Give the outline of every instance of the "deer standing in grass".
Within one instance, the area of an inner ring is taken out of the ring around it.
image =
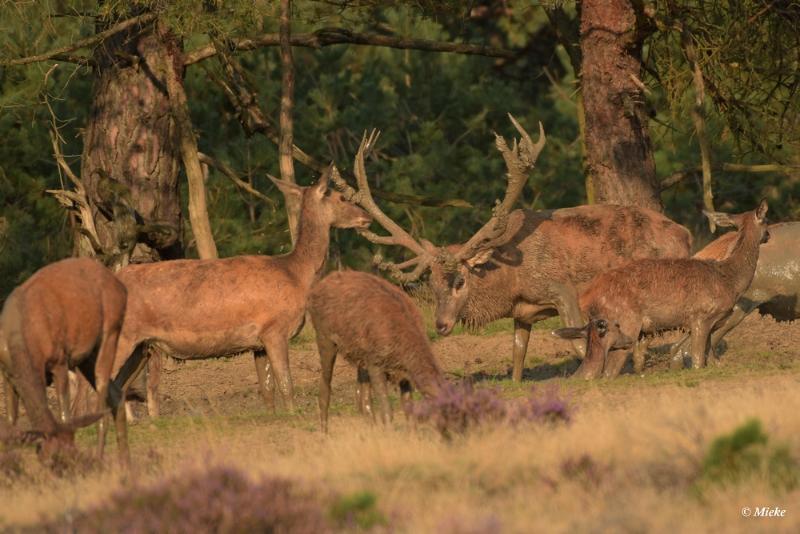
[[[95,260],[82,258],[64,260],[44,267],[11,293],[4,305],[0,319],[0,368],[6,376],[7,384],[6,397],[10,422],[16,423],[18,395],[22,400],[35,434],[44,438],[42,453],[46,456],[61,448],[73,446],[75,429],[98,420],[106,410],[112,365],[125,310],[126,290],[113,274]],[[69,408],[67,382],[67,369],[79,369],[98,391],[97,413],[66,423]],[[60,423],[48,408],[46,389],[48,376],[55,380],[61,415]],[[118,444],[123,448],[124,433],[117,432]],[[104,442],[100,440],[98,453],[102,457]]]
[[[584,323],[578,304],[578,295],[597,273],[642,258],[689,257],[692,240],[688,230],[659,213],[644,208],[609,205],[595,205],[553,210],[512,210],[545,143],[544,131],[540,123],[540,137],[536,144],[514,118],[508,115],[521,136],[510,148],[502,136],[496,135],[496,145],[506,163],[508,180],[505,196],[495,207],[491,219],[464,244],[438,247],[425,240],[416,240],[382,212],[371,197],[361,152],[355,166],[359,191],[352,190],[335,172],[332,178],[339,188],[371,214],[390,235],[382,236],[362,231],[362,235],[376,244],[403,246],[414,254],[413,258],[398,264],[378,260],[379,267],[389,271],[397,281],[409,282],[417,279],[430,267],[430,284],[436,297],[436,328],[439,335],[449,335],[459,319],[474,328],[504,317],[514,317],[513,380],[521,381],[532,323],[558,314],[569,327]],[[366,145],[371,147],[377,137],[371,136]]]
[[[710,334],[718,324],[729,316],[735,304],[751,283],[759,257],[759,248],[769,237],[766,220],[767,204],[763,199],[755,210],[732,216],[721,213],[711,214],[718,226],[735,226],[741,229],[729,255],[721,261],[690,258],[684,259],[640,260],[623,267],[610,270],[597,276],[580,298],[580,306],[590,321],[583,327],[563,328],[553,332],[560,337],[570,339],[587,338],[587,352],[580,374],[586,378],[595,378],[602,373],[608,377],[617,377],[627,358],[627,349],[639,340],[640,335],[681,328],[690,329],[692,366],[698,368],[705,366]],[[639,372],[643,363],[643,353],[636,355],[635,367]]]
[[[386,425],[391,419],[391,408],[388,397],[387,380],[400,386],[405,400],[411,394],[409,384],[415,386],[424,396],[436,395],[446,380],[432,352],[426,334],[421,313],[410,298],[400,289],[378,277],[367,273],[349,271],[330,274],[314,286],[309,297],[309,313],[315,330],[322,370],[319,401],[321,426],[326,433],[333,367],[338,354],[358,369],[366,369],[371,389],[377,392],[381,419]]]
[[[793,321],[800,318],[800,222],[787,222],[768,226],[769,241],[760,247],[758,260],[752,282],[736,303],[731,314],[712,334],[710,344],[710,355],[716,358],[716,349],[725,335],[737,326],[747,316],[757,308],[762,314],[772,315],[777,321]],[[738,232],[728,232],[712,242],[695,254],[693,258],[722,260],[729,256],[738,237]],[[689,336],[685,336],[682,340],[676,343],[672,351],[674,356],[680,352],[676,363],[682,362],[682,348]]]
[[[308,294],[314,281],[320,276],[327,258],[331,228],[366,228],[371,222],[370,216],[338,193],[328,189],[328,171],[316,186],[302,187],[276,179],[272,180],[285,195],[296,197],[301,207],[298,235],[294,249],[288,254],[274,257],[257,255],[205,260],[177,260],[127,266],[117,274],[129,292],[125,321],[120,337],[114,365],[115,380],[125,393],[146,359],[144,343],[157,344],[176,359],[200,359],[253,351],[260,390],[268,409],[274,409],[274,385],[268,377],[267,358],[287,409],[293,411],[293,390],[288,357],[288,340],[299,332],[303,325]]]

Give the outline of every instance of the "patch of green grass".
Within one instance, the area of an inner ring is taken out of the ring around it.
[[[339,498],[331,505],[330,512],[331,518],[340,526],[346,528],[356,526],[361,529],[368,530],[378,526],[384,526],[388,524],[387,518],[377,507],[377,497],[373,492],[367,491],[359,491]]]
[[[731,433],[717,437],[712,443],[702,462],[701,483],[723,485],[736,484],[759,475],[764,476],[775,490],[791,491],[800,485],[800,462],[793,458],[788,448],[784,445],[770,446],[768,437],[759,419],[753,418],[735,429]]]

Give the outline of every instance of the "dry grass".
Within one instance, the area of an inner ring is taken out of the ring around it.
[[[636,384],[623,388],[602,384],[577,388],[573,401],[578,409],[571,425],[514,430],[504,427],[485,430],[447,444],[426,428],[415,432],[400,420],[394,429],[375,428],[356,416],[342,416],[332,420],[330,436],[319,434],[313,412],[295,418],[266,416],[166,418],[157,424],[141,423],[133,429],[132,442],[139,483],[223,463],[251,474],[290,477],[309,487],[330,489],[342,496],[366,490],[376,495],[378,508],[399,531],[418,532],[451,531],[495,531],[499,525],[505,532],[551,531],[650,532],[699,531],[800,531],[800,491],[783,492],[771,488],[764,477],[757,475],[736,485],[697,487],[702,461],[713,439],[752,417],[760,418],[772,442],[786,444],[795,457],[800,457],[800,382],[795,369],[783,375],[752,376],[735,380],[701,382],[696,386]],[[113,468],[70,478],[53,478],[28,457],[24,479],[0,485],[0,528],[33,524],[102,502],[113,491],[127,484]],[[779,506],[787,509],[787,517],[775,519],[741,518],[740,511],[743,506]]]

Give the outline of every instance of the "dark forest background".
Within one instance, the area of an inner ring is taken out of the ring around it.
[[[380,144],[367,162],[371,182],[382,191],[417,196],[400,203],[378,199],[385,211],[407,229],[438,244],[465,240],[487,217],[495,199],[502,196],[504,165],[495,148],[492,132],[513,134],[506,113],[511,113],[533,134],[542,120],[549,140],[523,195],[523,205],[536,209],[572,206],[592,201],[591,167],[585,158],[580,62],[581,16],[590,3],[511,1],[438,2],[294,1],[291,32],[304,34],[328,28],[451,43],[474,43],[512,52],[506,58],[349,44],[293,49],[295,77],[294,143],[316,159],[349,170],[364,129],[381,129]],[[698,113],[704,122],[715,208],[733,212],[752,208],[761,196],[770,199],[770,220],[795,220],[800,214],[798,69],[800,2],[762,0],[620,2],[637,13],[635,41],[641,61],[639,97],[621,103],[646,117],[661,201],[668,216],[692,229],[698,244],[711,238],[700,213],[704,205]],[[223,1],[74,2],[46,1],[0,3],[0,296],[0,300],[41,266],[74,253],[74,220],[48,190],[72,187],[54,158],[53,125],[66,162],[78,172],[98,78],[136,62],[117,53],[121,66],[103,66],[80,58],[98,58],[98,43],[39,61],[16,66],[9,61],[65,47],[131,17],[152,13],[187,54],[205,45],[278,32],[278,4],[266,1]],[[186,66],[184,86],[199,151],[224,164],[267,199],[249,194],[216,168],[210,166],[206,183],[209,219],[219,256],[283,253],[291,247],[283,198],[265,174],[279,175],[278,148],[266,135],[243,128],[240,114],[222,88],[229,73],[222,53]],[[282,66],[277,45],[242,50],[230,50],[265,117],[277,131]],[[367,269],[375,247],[351,231],[333,230],[332,264]],[[178,178],[182,217],[179,232],[180,255],[198,256],[188,217],[186,180],[181,169]],[[319,174],[296,162],[297,183],[311,184]],[[696,72],[704,79],[705,100],[698,106]]]

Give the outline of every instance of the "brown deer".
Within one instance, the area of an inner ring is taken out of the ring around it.
[[[129,292],[125,321],[121,333],[114,366],[115,380],[125,393],[147,357],[143,344],[153,343],[177,359],[200,359],[253,351],[260,390],[268,408],[274,408],[273,386],[267,372],[267,358],[274,374],[286,407],[293,412],[293,390],[288,358],[288,340],[299,332],[303,324],[308,294],[313,283],[321,275],[328,253],[330,228],[367,228],[372,218],[361,209],[347,201],[342,194],[328,190],[328,171],[316,186],[302,187],[276,179],[272,180],[285,195],[297,197],[301,210],[297,241],[292,252],[281,256],[245,256],[208,260],[177,260],[127,266],[117,274]]]
[[[635,261],[625,266],[607,271],[597,276],[580,298],[580,306],[590,321],[583,327],[562,328],[553,333],[566,339],[587,338],[587,351],[579,374],[586,378],[595,378],[602,373],[608,377],[617,377],[627,358],[627,351],[642,335],[680,328],[691,330],[691,354],[693,368],[705,366],[710,333],[730,314],[735,304],[751,283],[759,256],[759,246],[769,238],[766,220],[767,204],[763,199],[755,210],[734,216],[718,213],[711,214],[718,226],[737,226],[741,231],[729,255],[720,261],[691,258],[679,259],[648,259]],[[643,362],[641,354],[635,365],[639,371]]]
[[[7,379],[6,397],[10,423],[16,423],[18,401],[17,394],[21,397],[35,434],[43,438],[43,454],[48,455],[60,448],[72,446],[74,431],[99,419],[106,410],[112,365],[125,310],[126,290],[112,273],[95,260],[83,258],[59,261],[41,269],[8,296],[0,316],[0,366]],[[97,414],[75,419],[70,425],[64,422],[68,417],[67,372],[68,368],[79,369],[98,391]],[[56,382],[62,421],[58,421],[47,406],[46,387],[48,377],[53,377]],[[98,452],[102,458],[103,444],[101,440]],[[118,442],[125,436],[118,433]]]
[[[752,282],[736,303],[731,314],[712,334],[710,344],[710,354],[716,358],[716,348],[725,336],[755,309],[780,321],[793,321],[800,317],[800,236],[800,222],[788,222],[770,225],[768,229],[769,241],[760,247],[758,260]],[[712,242],[695,254],[693,258],[721,260],[729,256],[738,236],[738,232],[728,232]],[[682,361],[682,350],[688,337],[686,336],[674,346],[673,355],[681,351],[678,361]]]
[[[387,425],[391,419],[391,408],[388,397],[387,380],[400,385],[405,399],[410,393],[409,384],[414,386],[425,396],[437,394],[445,380],[441,370],[431,350],[421,314],[410,298],[401,290],[385,280],[367,273],[348,271],[330,274],[314,286],[309,296],[309,313],[315,330],[322,370],[319,400],[321,427],[326,433],[333,367],[338,354],[342,356],[359,370],[366,369],[370,386],[377,391],[381,419]]]
[[[464,244],[437,247],[425,240],[417,241],[383,213],[371,197],[363,159],[377,138],[375,134],[364,140],[356,157],[355,168],[359,191],[352,190],[334,171],[334,183],[375,218],[391,235],[379,236],[367,231],[360,233],[375,244],[404,246],[416,256],[398,264],[375,259],[379,267],[389,271],[398,281],[409,282],[418,278],[430,267],[430,284],[436,297],[436,327],[439,335],[449,335],[458,319],[474,328],[504,317],[514,317],[513,380],[521,381],[532,323],[558,314],[569,327],[583,324],[577,296],[597,273],[642,258],[689,257],[692,239],[687,229],[660,214],[644,208],[609,205],[597,205],[551,210],[512,210],[545,143],[544,131],[540,123],[540,138],[536,144],[514,118],[508,115],[522,138],[510,148],[502,136],[496,135],[496,144],[506,163],[508,183],[504,199],[495,206],[491,219]]]

